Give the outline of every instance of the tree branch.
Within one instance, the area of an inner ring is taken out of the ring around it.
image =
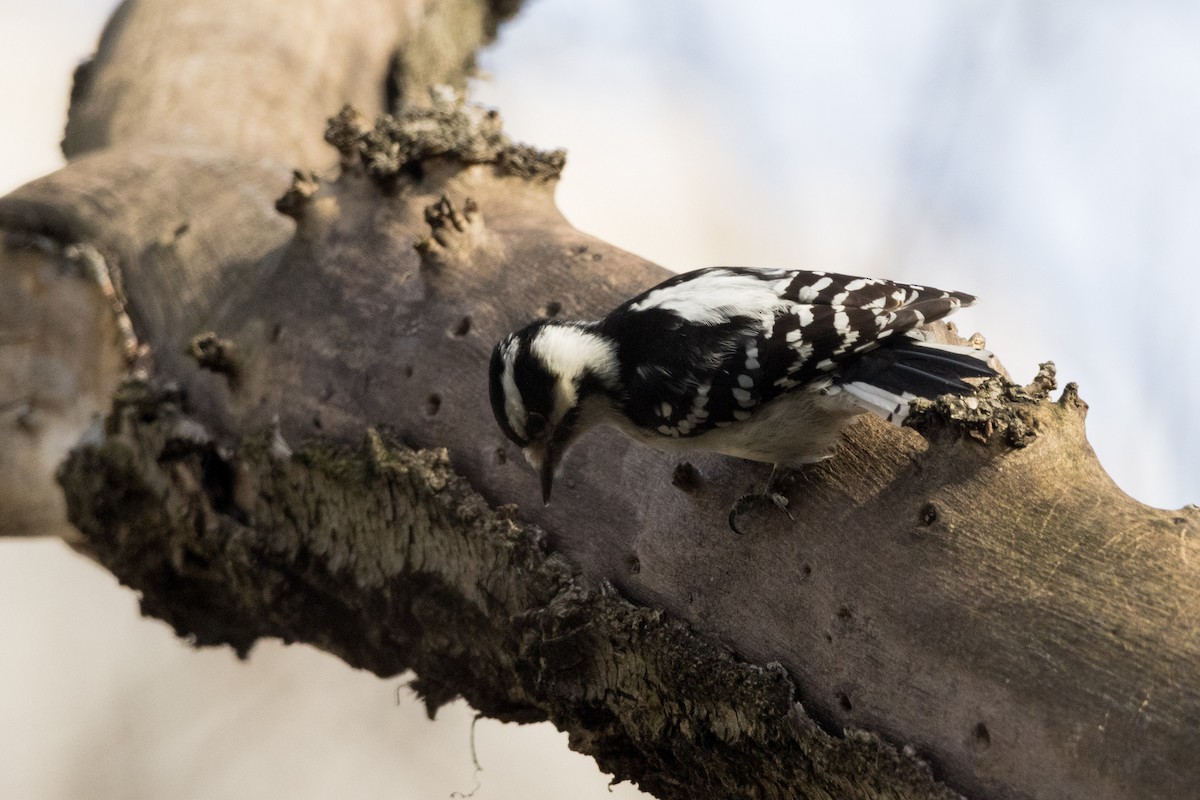
[[[157,106],[116,110],[104,71],[124,62],[127,37],[109,30],[77,104],[91,104],[71,119],[92,154],[0,201],[0,227],[47,245],[44,260],[84,241],[100,256],[138,340],[131,369],[103,431],[93,430],[62,469],[62,484],[83,548],[143,595],[143,607],[201,645],[227,643],[244,652],[262,635],[307,641],[385,676],[412,667],[430,710],[460,693],[484,713],[508,720],[552,719],[605,768],[660,796],[1097,797],[1191,796],[1199,791],[1197,724],[1198,513],[1154,511],[1123,495],[1099,467],[1084,435],[1085,407],[1072,386],[1053,402],[1049,371],[1024,391],[996,380],[972,401],[936,403],[916,415],[923,436],[866,421],[855,426],[833,460],[806,471],[789,492],[800,519],[755,518],[745,538],[724,531],[724,511],[761,471],[722,457],[699,457],[687,468],[614,435],[590,435],[575,451],[555,506],[541,508],[536,483],[494,426],[485,395],[486,357],[499,336],[540,314],[590,318],[662,278],[662,269],[572,229],[552,203],[561,158],[508,142],[495,116],[442,97],[372,124],[346,111],[326,131],[342,158],[335,180],[301,172],[279,206],[296,221],[294,235],[270,204],[286,188],[281,162],[316,164],[296,135],[331,93],[289,95],[278,138],[216,123],[204,149],[174,139],[178,121],[147,137],[123,133]],[[398,71],[412,87],[431,34],[418,25],[393,37],[410,45],[398,62],[384,44],[373,47],[365,85]],[[73,340],[121,361],[103,291],[91,289],[95,320]],[[328,46],[357,47],[358,27],[338,23]],[[17,249],[0,266],[3,277],[33,269]],[[137,30],[132,19],[152,2],[126,5],[113,28]],[[225,118],[252,119],[260,100],[237,100]],[[347,70],[331,78],[345,97],[359,77]],[[279,35],[265,23],[252,40],[260,50]],[[113,366],[91,394],[93,404],[120,370]],[[44,340],[50,321],[38,318],[27,329]],[[490,24],[471,24],[477,44]]]

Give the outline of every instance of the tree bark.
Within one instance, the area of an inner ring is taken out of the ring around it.
[[[1123,495],[1100,468],[1084,436],[1085,405],[1072,385],[1053,401],[1050,368],[1026,390],[994,380],[975,398],[934,402],[915,415],[917,431],[859,422],[831,461],[805,471],[788,491],[798,517],[754,516],[742,538],[723,527],[732,500],[766,475],[760,468],[709,455],[683,465],[611,434],[592,434],[574,450],[553,507],[540,506],[536,481],[495,427],[486,398],[486,358],[498,337],[538,315],[591,318],[664,277],[662,269],[573,229],[552,199],[563,156],[510,143],[495,116],[428,87],[461,82],[474,50],[513,9],[508,3],[320,2],[305,5],[145,2],[124,3],[77,81],[66,139],[67,167],[2,199],[0,371],[15,390],[0,416],[0,533],[64,533],[142,595],[143,608],[200,645],[229,644],[243,654],[262,636],[309,642],[384,676],[412,668],[430,711],[459,694],[488,716],[519,721],[551,719],[606,770],[660,797],[1138,798],[1199,796],[1200,512],[1152,510]],[[396,113],[373,123],[347,109],[325,131],[340,164],[326,171],[320,121],[349,101],[373,117],[391,102]],[[58,492],[49,476],[73,444]]]

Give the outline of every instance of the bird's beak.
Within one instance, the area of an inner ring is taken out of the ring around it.
[[[561,450],[550,443],[537,443],[523,449],[527,460],[539,474],[544,503],[549,506],[554,479],[557,472],[561,458]]]

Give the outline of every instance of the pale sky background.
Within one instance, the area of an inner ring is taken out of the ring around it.
[[[499,108],[516,138],[569,152],[559,203],[577,226],[676,270],[720,264],[799,266],[911,280],[976,293],[981,305],[957,315],[965,334],[980,329],[1017,379],[1028,380],[1040,360],[1053,359],[1090,404],[1089,437],[1109,473],[1134,497],[1161,507],[1200,501],[1200,312],[1200,6],[1187,2],[937,0],[814,2],[719,2],[533,0],[482,59],[474,97]],[[457,703],[431,725],[398,680],[382,681],[308,648],[262,644],[244,665],[223,650],[191,651],[160,623],[138,618],[135,598],[107,573],[52,541],[0,543],[0,797],[23,798],[444,797],[473,790],[469,710]],[[70,0],[24,3],[0,4],[0,193],[55,168],[71,70],[92,46],[111,4]],[[604,777],[548,726],[507,726],[481,720],[475,738],[482,771],[475,798],[640,796],[626,785],[609,794]]]

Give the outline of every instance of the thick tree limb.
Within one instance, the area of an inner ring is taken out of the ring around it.
[[[1122,495],[1100,468],[1084,437],[1084,405],[1072,387],[1051,402],[1049,372],[1024,391],[994,382],[973,402],[933,406],[917,416],[924,434],[859,423],[835,459],[805,473],[790,493],[801,519],[762,518],[740,539],[724,531],[724,510],[760,473],[726,459],[699,458],[688,469],[615,436],[593,435],[578,448],[554,507],[541,509],[535,482],[493,426],[484,391],[486,355],[499,335],[539,314],[590,317],[661,278],[661,269],[573,230],[554,207],[552,191],[562,157],[509,144],[495,117],[442,99],[371,126],[349,111],[338,116],[327,133],[342,155],[336,180],[300,173],[279,206],[297,221],[294,236],[271,208],[289,166],[319,164],[301,132],[330,97],[353,98],[386,81],[412,87],[430,62],[427,31],[457,30],[447,19],[476,20],[455,41],[479,41],[492,27],[487,9],[421,16],[419,3],[362,15],[365,26],[393,13],[405,56],[343,18],[327,29],[315,20],[284,74],[314,52],[372,42],[363,70],[327,72],[329,91],[286,96],[276,138],[226,123],[263,113],[263,99],[235,97],[207,136],[203,114],[155,130],[135,123],[173,93],[175,59],[166,57],[130,106],[115,103],[107,70],[122,70],[140,45],[138,15],[158,8],[144,2],[123,7],[78,95],[67,142],[92,154],[0,201],[0,227],[42,245],[41,255],[10,251],[0,276],[27,292],[26,276],[53,264],[65,245],[86,244],[113,279],[139,345],[128,352],[140,377],[122,387],[105,431],[93,430],[62,471],[62,483],[85,549],[143,595],[143,607],[200,644],[228,643],[243,652],[264,635],[311,642],[385,676],[412,667],[431,710],[457,694],[500,719],[552,719],[604,767],[662,797],[1101,797],[1197,795],[1199,514],[1151,510]],[[122,356],[119,326],[95,285],[60,277],[90,310],[72,339],[107,364],[93,380],[55,344],[56,366],[90,387],[86,402],[60,418],[60,440],[112,388]],[[36,342],[50,341],[59,296],[41,296],[23,329]],[[245,42],[276,42],[268,13],[247,15],[263,22]],[[0,434],[15,442],[37,438],[13,425]],[[17,485],[6,467],[0,493]]]

